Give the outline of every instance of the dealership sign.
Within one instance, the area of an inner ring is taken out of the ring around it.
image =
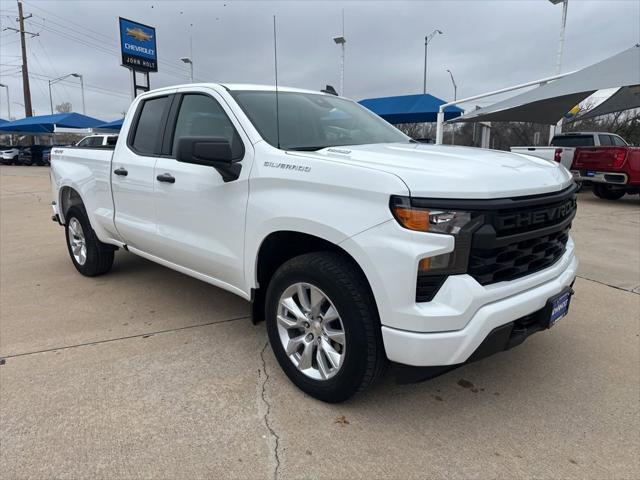
[[[148,72],[152,71],[157,73],[157,61],[156,38],[155,28],[151,27],[119,17],[121,51],[122,55],[122,65],[133,70]]]

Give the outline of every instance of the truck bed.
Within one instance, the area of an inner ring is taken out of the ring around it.
[[[114,238],[113,201],[111,189],[111,165],[114,152],[113,147],[88,148],[84,147],[54,147],[51,152],[51,172],[52,188],[60,192],[58,203],[65,201],[64,186],[73,186],[81,195],[94,230],[100,232],[101,238]]]

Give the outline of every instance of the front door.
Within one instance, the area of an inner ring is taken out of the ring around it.
[[[154,195],[158,241],[164,245],[160,257],[173,263],[213,278],[219,283],[241,289],[244,285],[243,263],[245,219],[248,196],[248,177],[254,150],[225,101],[215,91],[203,87],[197,92],[177,93],[172,110],[174,127],[165,133],[165,148],[171,148],[171,154],[157,159],[154,174],[156,181]],[[242,168],[239,179],[225,182],[219,172],[213,167],[180,162],[176,160],[176,151],[179,138],[184,136],[215,137],[229,140],[236,160],[241,161]]]

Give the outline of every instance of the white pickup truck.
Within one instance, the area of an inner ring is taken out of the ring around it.
[[[378,378],[389,361],[413,367],[405,370],[431,376],[521,343],[530,334],[553,326],[567,311],[578,264],[569,231],[576,209],[575,185],[568,171],[554,163],[504,152],[417,143],[352,100],[320,92],[246,85],[198,84],[159,89],[139,96],[130,107],[115,149],[55,148],[52,154],[53,219],[64,226],[71,260],[79,272],[90,277],[110,271],[116,249],[123,249],[236,294],[253,302],[254,321],[265,320],[270,343],[281,368],[300,389],[327,402],[343,401]]]
[[[567,170],[571,170],[574,158],[575,150],[578,147],[611,146],[627,146],[626,141],[616,134],[601,132],[569,132],[555,135],[548,146],[535,146],[511,147],[510,151],[514,153],[525,154],[562,164]]]

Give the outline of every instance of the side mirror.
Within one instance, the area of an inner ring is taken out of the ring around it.
[[[225,182],[235,180],[239,177],[242,165],[234,160],[230,143],[227,139],[216,137],[179,137],[176,157],[177,161],[182,162],[213,167],[221,174]]]

